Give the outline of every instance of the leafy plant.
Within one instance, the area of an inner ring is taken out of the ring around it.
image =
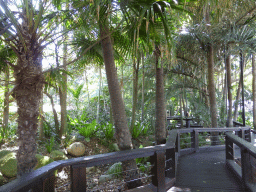
[[[94,136],[98,129],[98,124],[97,126],[96,120],[93,120],[91,123],[81,124],[80,125],[76,127],[80,135],[81,135],[87,138],[92,138],[90,137]]]
[[[181,149],[188,148],[189,146],[190,144],[191,146],[191,134],[189,133],[185,133],[187,134],[181,134],[180,139],[180,145]]]
[[[72,144],[73,140],[72,140],[70,135],[65,135],[67,136],[63,139],[65,140],[61,140],[63,141],[63,146],[66,148],[70,145]]]
[[[143,130],[143,126],[140,125],[142,124],[137,123],[139,124],[134,125],[131,131],[132,132],[132,136],[134,139],[138,138],[140,134],[141,134]]]
[[[140,170],[144,172],[149,170],[151,168],[149,168],[151,164],[149,163],[151,162],[148,162],[150,158],[151,157],[144,157],[140,158],[136,158],[136,163]],[[141,144],[139,148],[143,148],[143,144],[142,146]]]
[[[52,152],[55,141],[54,142],[54,138],[53,135],[50,139],[49,143],[46,143],[45,146],[47,150],[48,153],[51,153]]]
[[[110,175],[113,175],[117,177],[119,177],[121,175],[122,171],[122,163],[120,162],[118,162],[114,164],[108,169],[107,173]]]
[[[0,141],[4,139],[13,138],[11,137],[15,136],[16,132],[16,130],[15,126],[14,126],[10,124],[9,124],[5,130],[2,128],[0,131]]]
[[[106,124],[105,124],[101,127],[104,134],[106,138],[106,139],[111,140],[113,139],[114,135],[114,129],[112,124],[110,123]]]
[[[150,128],[149,124],[143,124],[142,135],[148,135],[149,133],[149,126]]]

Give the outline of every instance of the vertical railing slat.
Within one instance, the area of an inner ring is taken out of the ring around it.
[[[163,150],[159,151],[156,151],[154,156],[151,157],[151,164],[155,164],[154,165],[152,169],[152,184],[156,186],[157,188],[157,192],[166,192],[165,181],[165,151]]]
[[[199,137],[199,134],[197,130],[193,130],[193,132],[191,134],[191,147],[195,149],[195,152],[198,152],[199,150],[199,139],[198,141]]]
[[[86,179],[86,168],[85,166],[77,165],[72,165],[70,166],[71,170],[71,191],[74,192],[86,192],[86,188],[87,184]]]
[[[178,131],[177,135],[176,144],[175,143],[176,147],[176,151],[178,154],[179,156],[180,154],[180,134]]]
[[[241,148],[241,160],[242,176],[242,180],[244,185],[246,186],[247,181],[248,182],[252,182],[252,171],[250,161],[250,156],[247,149]]]
[[[231,141],[230,140],[227,136],[225,136],[225,140],[226,154],[226,159],[230,160],[234,160],[234,143]]]
[[[169,178],[175,178],[176,176],[176,157],[175,148],[169,148],[171,149],[167,149],[166,152],[166,167],[165,176]]]

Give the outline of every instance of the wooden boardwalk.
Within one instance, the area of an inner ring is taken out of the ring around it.
[[[178,163],[178,167],[175,188],[169,190],[168,192],[175,191],[179,191],[178,187],[183,190],[179,190],[181,191],[202,192],[227,192],[225,191],[231,192],[231,191],[235,192],[246,191],[241,187],[241,183],[229,172],[225,166],[225,149],[220,151],[208,152],[203,152],[195,153],[188,155],[180,157]]]
[[[178,167],[175,186],[168,190],[167,192],[229,192],[245,192],[241,185],[240,181],[236,179],[236,177],[226,168],[225,163],[225,150],[217,150],[219,151],[205,152],[200,152],[187,155],[179,157],[178,163]],[[151,186],[145,186],[134,189],[127,191],[132,192],[156,192]],[[236,150],[238,156],[240,151]]]

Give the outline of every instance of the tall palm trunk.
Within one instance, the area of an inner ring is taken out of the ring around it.
[[[165,127],[166,115],[165,105],[164,84],[164,78],[163,67],[162,62],[159,62],[159,58],[161,54],[159,45],[156,45],[155,48],[155,56],[156,76],[156,116],[155,129],[156,141],[157,145],[162,144],[164,144],[166,141],[166,131]]]
[[[3,119],[3,131],[5,134],[8,128],[9,114],[9,94],[8,96],[9,90],[9,70],[8,65],[5,70],[5,84],[4,99],[4,104]]]
[[[232,100],[231,83],[231,68],[230,55],[231,54],[227,53],[226,57],[226,62],[227,78],[227,83],[228,99],[228,105],[229,103],[228,109],[227,126],[227,127],[231,127],[233,126],[232,113]],[[227,48],[227,52],[228,52],[228,47]]]
[[[58,135],[60,139],[60,141],[62,137],[65,133],[67,129],[67,75],[66,73],[62,73],[62,83],[59,90],[60,101],[61,115],[61,123],[59,133]],[[66,67],[67,61],[67,45],[68,44],[64,43],[63,50],[63,65],[64,65],[63,69],[66,70],[67,70],[67,65]]]
[[[139,57],[138,55],[137,62],[136,64],[134,59],[133,70],[133,99],[132,114],[131,129],[132,131],[135,124],[135,119],[137,118],[135,118],[137,106],[138,89],[138,76],[139,68],[140,56]]]
[[[217,128],[217,113],[216,100],[215,91],[214,74],[214,67],[213,52],[213,48],[212,44],[208,44],[207,51],[208,72],[208,85],[209,93],[210,105],[211,121],[211,125],[213,128]],[[216,145],[218,142],[218,134],[217,132],[213,132],[212,135],[211,143],[212,145]]]
[[[256,55],[252,54],[252,70],[253,78],[252,82],[253,98],[253,128],[256,129],[256,71],[255,60],[255,56]]]
[[[28,20],[24,19],[22,24],[23,28],[22,35],[25,40],[26,50],[21,42],[18,48],[19,52],[17,65],[14,69],[15,82],[16,86],[13,95],[17,102],[18,108],[18,128],[17,132],[19,136],[18,142],[19,144],[19,149],[17,153],[17,159],[18,177],[28,172],[31,172],[36,164],[37,161],[35,157],[36,151],[37,151],[36,136],[38,124],[39,106],[41,98],[41,94],[43,87],[44,77],[42,73],[42,59],[41,48],[38,43],[35,39],[33,35],[30,35],[28,24]]]
[[[99,23],[100,31],[100,35],[102,39],[101,46],[102,44],[103,55],[106,73],[109,91],[114,122],[116,133],[115,131],[115,136],[120,150],[128,150],[132,149],[131,133],[130,132],[128,126],[124,103],[122,99],[121,93],[118,80],[117,73],[114,60],[113,47],[112,42],[110,36],[105,37],[109,32],[109,28],[107,24]],[[133,169],[137,168],[135,160],[124,161],[122,165],[124,170],[124,171]],[[129,180],[137,178],[137,171],[130,171],[129,175],[125,175],[125,180]],[[138,187],[141,183],[134,182],[128,184],[128,188]]]

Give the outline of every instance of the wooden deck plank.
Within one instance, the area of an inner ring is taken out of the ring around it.
[[[175,186],[182,188],[188,188],[192,191],[208,191],[208,192],[212,191],[217,192],[233,191],[240,192],[244,191],[241,184],[227,169],[225,165],[225,151],[214,151],[216,152],[205,153],[201,152],[188,155],[179,158],[176,182]]]

